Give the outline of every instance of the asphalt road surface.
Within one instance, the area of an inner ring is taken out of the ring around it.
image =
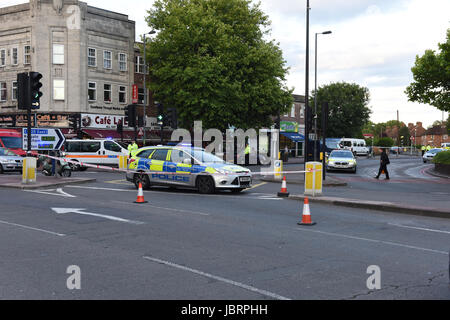
[[[300,226],[303,202],[277,198],[278,184],[255,181],[255,187],[238,195],[227,192],[213,195],[201,195],[191,190],[171,190],[158,187],[144,192],[146,204],[135,204],[137,191],[122,175],[90,171],[73,174],[98,178],[96,183],[35,191],[0,189],[0,299],[450,299],[449,285],[450,220],[315,204],[310,205],[313,226]],[[349,183],[370,190],[378,188],[370,179],[376,160],[363,160],[356,175],[337,173],[335,176],[342,179],[360,179]],[[421,175],[421,169],[410,166],[412,160],[404,160],[396,170],[396,164],[390,165],[392,179],[422,179],[427,184],[435,179]],[[368,286],[374,270],[379,268],[379,289]],[[80,273],[76,283],[81,287],[69,289],[74,265]],[[448,192],[448,183],[428,184],[436,186],[431,192]],[[421,183],[402,183],[420,189]],[[289,186],[300,192],[300,184]]]

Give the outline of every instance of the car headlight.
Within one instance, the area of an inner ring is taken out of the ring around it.
[[[329,166],[330,165],[334,165],[336,163],[333,161],[328,161]]]
[[[219,173],[224,174],[228,174],[232,172],[227,170],[215,168],[215,170]]]

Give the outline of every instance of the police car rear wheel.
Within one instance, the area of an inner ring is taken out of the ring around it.
[[[149,179],[147,175],[135,174],[133,179],[136,189],[140,188],[139,187],[139,183],[143,184],[142,185],[142,188],[146,190],[150,188],[150,183]]]
[[[197,180],[197,186],[199,193],[203,194],[207,194],[214,193],[215,189],[215,187],[213,179],[210,177],[198,177]]]

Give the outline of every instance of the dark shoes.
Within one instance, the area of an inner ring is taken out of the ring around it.
[[[375,179],[379,179],[379,177],[374,177]]]

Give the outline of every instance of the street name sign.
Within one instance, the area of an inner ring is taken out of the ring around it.
[[[50,150],[60,150],[66,140],[60,129],[34,128],[31,131],[31,150],[37,151]],[[23,127],[22,131],[23,147],[24,151],[28,149],[28,141],[27,137],[28,133],[28,129]]]

